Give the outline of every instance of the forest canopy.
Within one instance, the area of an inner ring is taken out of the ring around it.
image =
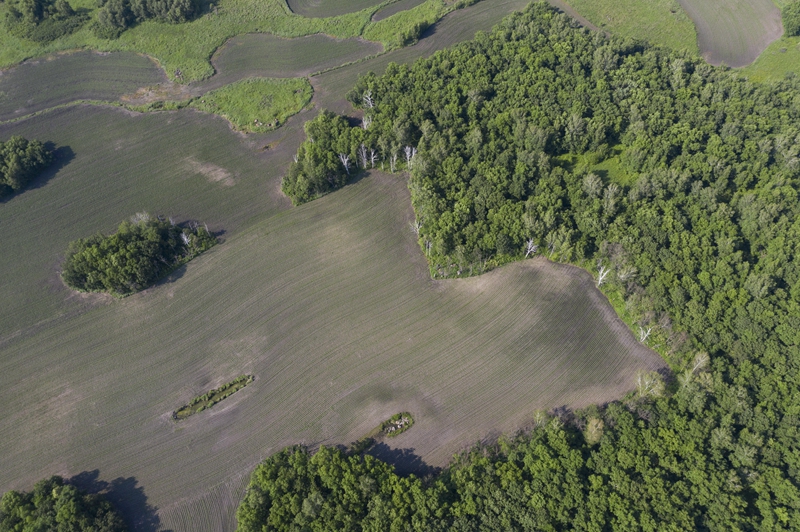
[[[359,152],[377,153],[375,164],[407,169],[420,244],[436,277],[463,275],[534,253],[588,267],[642,342],[660,351],[672,368],[671,376],[640,374],[634,393],[621,402],[538,421],[531,433],[468,453],[443,472],[423,495],[394,500],[395,529],[522,530],[790,530],[800,521],[800,241],[800,80],[790,77],[773,84],[754,85],[728,69],[711,67],[701,59],[588,30],[541,2],[506,19],[491,32],[407,66],[390,65],[384,74],[361,77],[348,99],[363,111],[363,123],[348,133],[334,117],[320,118],[299,154],[324,137],[334,139],[313,159],[299,160],[293,171],[319,186],[301,202],[338,187],[343,180],[327,178],[338,155],[363,169],[373,167]],[[296,516],[312,493],[299,481],[295,496],[265,497],[257,515],[265,524],[276,511]],[[325,509],[329,492],[322,486],[309,504]],[[313,161],[327,162],[322,171]]]
[[[53,157],[51,152],[38,140],[28,140],[20,136],[13,136],[4,142],[0,142],[0,197],[17,192],[25,188],[31,179],[52,163]]]
[[[66,0],[18,0],[9,2],[9,7],[6,17],[6,27],[13,35],[37,42],[49,42],[78,30],[88,19],[87,15],[76,12]]]
[[[119,226],[116,233],[107,236],[99,233],[91,237],[70,242],[61,276],[65,283],[73,289],[83,291],[103,291],[116,295],[127,295],[146,288],[178,267],[214,245],[217,239],[204,227],[194,223],[185,228],[160,217],[153,217],[146,213],[139,213],[129,221],[123,221]]]
[[[0,500],[0,532],[38,532],[49,531],[90,532],[123,532],[127,530],[121,518],[108,501],[101,496],[85,494],[73,486],[66,484],[61,477],[54,476],[36,483],[32,492],[7,491]]]

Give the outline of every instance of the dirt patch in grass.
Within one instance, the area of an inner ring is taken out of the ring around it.
[[[772,0],[719,0],[712,2],[705,0],[678,0],[683,8],[696,26],[698,45],[703,57],[710,63],[716,65],[725,64],[732,67],[740,67],[752,63],[768,46],[782,35],[783,31],[779,10]]]

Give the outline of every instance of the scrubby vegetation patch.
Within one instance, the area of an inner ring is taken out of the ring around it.
[[[61,276],[65,283],[75,290],[93,292],[107,292],[117,296],[124,296],[142,290],[214,245],[217,241],[207,228],[196,223],[190,223],[183,227],[164,217],[153,217],[146,213],[138,213],[128,221],[122,221],[116,233],[108,236],[99,233],[91,237],[71,242],[68,248]]]
[[[389,437],[395,437],[411,428],[414,422],[412,415],[407,412],[403,412],[394,415],[381,425],[381,429],[384,434]]]
[[[172,413],[173,420],[182,420],[211,407],[245,387],[254,380],[254,375],[243,375],[229,382],[218,388],[213,389],[202,395],[194,398],[186,405]]]

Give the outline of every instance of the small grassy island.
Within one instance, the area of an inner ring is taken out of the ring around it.
[[[234,380],[227,383],[219,388],[213,389],[203,395],[195,397],[186,405],[175,411],[172,416],[174,420],[182,420],[211,407],[245,387],[254,380],[254,375],[243,375]]]
[[[92,292],[107,292],[116,296],[126,296],[148,287],[180,266],[216,244],[217,240],[205,227],[195,223],[190,223],[183,227],[164,217],[153,217],[146,213],[138,213],[128,221],[123,221],[115,234],[107,236],[99,233],[91,237],[71,242],[68,249],[61,277],[69,287],[79,291]]]

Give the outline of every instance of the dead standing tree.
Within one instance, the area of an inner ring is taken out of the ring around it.
[[[361,163],[362,169],[367,169],[368,160],[367,157],[367,149],[363,143],[359,146],[358,153]]]
[[[339,158],[345,169],[348,176],[350,175],[349,168],[349,155],[343,153],[339,153]]]

